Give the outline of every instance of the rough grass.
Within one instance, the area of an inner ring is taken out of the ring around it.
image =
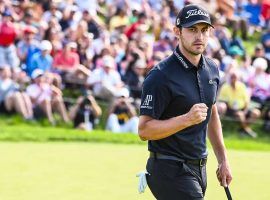
[[[81,142],[97,142],[131,144],[146,144],[146,142],[141,141],[137,135],[126,133],[128,134],[114,134],[110,132],[102,130],[101,129],[90,132],[75,130],[69,125],[61,125],[61,124],[56,127],[52,127],[48,125],[46,121],[37,123],[38,122],[25,123],[18,117],[6,118],[0,117],[0,141],[15,141],[13,142],[26,141],[44,142],[53,141],[67,141],[72,142],[76,141]],[[261,129],[261,125],[255,125],[254,128],[259,134],[259,138],[253,139],[246,137],[242,137],[238,135],[236,123],[230,122],[223,122],[223,127],[226,146],[231,149],[255,150],[270,151],[270,134],[265,133]]]

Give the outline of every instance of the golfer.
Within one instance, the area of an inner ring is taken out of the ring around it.
[[[150,154],[146,168],[149,174],[146,177],[150,189],[157,200],[200,200],[204,199],[207,182],[206,171],[207,154],[206,145],[206,134],[212,145],[218,162],[217,177],[222,186],[226,186],[230,184],[232,178],[224,144],[222,130],[216,104],[217,91],[219,86],[219,75],[218,68],[212,60],[202,55],[205,49],[208,41],[210,29],[212,28],[210,17],[208,12],[202,7],[195,5],[187,5],[181,10],[177,16],[175,26],[173,30],[178,40],[178,45],[172,54],[154,67],[147,76],[144,82],[142,94],[142,102],[140,108],[139,131],[139,135],[142,140],[148,140],[148,147]]]

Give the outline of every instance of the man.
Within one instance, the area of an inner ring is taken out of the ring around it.
[[[102,58],[102,68],[96,68],[93,72],[88,78],[87,80],[87,84],[91,87],[92,87],[94,96],[105,100],[112,101],[121,94],[125,92],[129,94],[129,92],[122,81],[118,72],[115,68],[115,62],[114,58],[108,55],[107,55]]]
[[[224,110],[220,109],[220,114],[225,114],[229,116],[235,117],[240,123],[240,133],[243,135],[247,135],[252,137],[255,138],[257,137],[257,133],[253,131],[249,125],[250,125],[250,123],[255,121],[260,117],[261,113],[259,109],[257,108],[249,108],[248,106],[250,103],[250,95],[247,88],[245,84],[239,80],[239,78],[240,72],[235,69],[232,69],[229,73],[229,81],[223,84],[220,90],[220,93],[219,100],[221,100],[217,105],[219,109],[222,105]]]
[[[218,69],[214,62],[202,55],[206,47],[209,35],[211,24],[210,18],[208,12],[196,5],[186,5],[179,13],[176,19],[176,25],[174,28],[174,34],[178,37],[179,43],[173,54],[161,62],[149,73],[144,82],[142,94],[142,101],[140,109],[139,130],[139,135],[142,140],[148,140],[148,148],[150,152],[150,157],[147,164],[147,182],[154,196],[159,200],[174,200],[203,199],[206,188],[206,162],[207,158],[206,143],[206,135],[207,133],[218,161],[217,177],[222,186],[226,186],[230,184],[232,178],[223,140],[221,125],[215,102],[219,83]]]

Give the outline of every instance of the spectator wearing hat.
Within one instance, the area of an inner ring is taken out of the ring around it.
[[[12,14],[10,10],[6,9],[2,15],[2,19],[0,23],[0,63],[3,64],[7,65],[13,68],[17,68],[19,65],[19,59],[17,55],[16,48],[14,44],[18,34],[15,25],[12,21]]]
[[[264,105],[265,101],[270,98],[270,75],[265,72],[267,68],[267,62],[264,58],[260,58],[260,57],[254,60],[252,65],[255,69],[255,73],[250,77],[248,81],[248,85],[251,90],[251,99],[256,102],[261,103],[259,104]]]
[[[53,114],[55,111],[59,113],[62,118],[64,122],[68,122],[69,120],[67,113],[67,112],[63,99],[61,90],[53,85],[50,84],[46,78],[44,74],[44,71],[40,69],[35,69],[32,73],[31,77],[33,81],[33,83],[29,85],[26,89],[27,94],[30,96],[34,111],[35,117],[39,118],[45,115],[48,119],[51,124],[55,126],[55,120]]]
[[[109,114],[106,125],[106,130],[110,130],[114,133],[128,133],[128,132],[136,134],[138,133],[138,120],[139,122],[138,116],[137,116],[135,107],[132,105],[130,100],[128,97],[128,93],[124,92],[121,92],[117,98],[114,101],[110,109]]]
[[[250,128],[249,124],[254,121],[260,117],[260,110],[256,108],[250,108],[248,107],[250,103],[250,96],[248,91],[247,88],[244,83],[239,80],[239,72],[234,69],[229,72],[229,81],[223,84],[220,90],[220,95],[218,100],[223,101],[218,103],[218,107],[221,115],[225,113],[229,116],[235,117],[240,123],[240,133],[243,134],[250,136],[254,138],[257,137],[257,133],[256,133]],[[225,108],[224,105],[224,101],[225,103]]]
[[[35,34],[37,31],[37,29],[32,26],[26,26],[24,29],[23,33],[23,37],[22,40],[19,41],[17,45],[17,53],[21,63],[22,68],[25,69],[27,68],[25,67],[30,65],[30,60],[35,53],[39,52],[39,45],[40,43],[36,40],[34,38]]]
[[[92,87],[94,96],[110,101],[114,99],[116,97],[120,95],[118,94],[123,92],[128,91],[126,87],[125,89],[124,83],[121,80],[119,73],[116,71],[115,66],[115,62],[113,57],[107,55],[103,57],[102,62],[103,60],[102,67],[94,70],[87,80],[87,84],[91,87]]]
[[[29,120],[33,119],[33,113],[31,101],[29,97],[24,91],[20,91],[19,85],[11,78],[12,74],[11,70],[9,66],[2,66],[0,70],[0,112],[12,113],[14,111],[22,115],[24,119]]]
[[[52,49],[52,47],[51,43],[47,40],[43,40],[40,44],[39,49],[40,47],[40,51],[36,53],[32,56],[30,60],[30,64],[27,66],[27,70],[26,70],[29,76],[31,76],[32,72],[36,69],[40,69],[44,72],[49,71],[51,71],[52,67],[53,58],[51,57],[50,53]]]
[[[255,46],[254,53],[251,59],[252,59],[252,63],[256,58],[260,57],[263,58],[267,60],[267,67],[266,71],[269,75],[270,73],[270,61],[265,55],[265,51],[263,45],[260,43],[259,43]]]
[[[109,24],[109,30],[112,31],[116,31],[122,33],[124,29],[128,24],[129,26],[129,19],[127,15],[127,11],[123,8],[118,7],[115,14],[111,17]]]

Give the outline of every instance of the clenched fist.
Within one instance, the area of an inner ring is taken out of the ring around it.
[[[206,104],[202,103],[197,103],[199,104],[194,104],[190,110],[187,114],[187,116],[189,120],[189,122],[193,125],[198,124],[202,122],[206,119],[207,115],[208,106],[207,108]]]

